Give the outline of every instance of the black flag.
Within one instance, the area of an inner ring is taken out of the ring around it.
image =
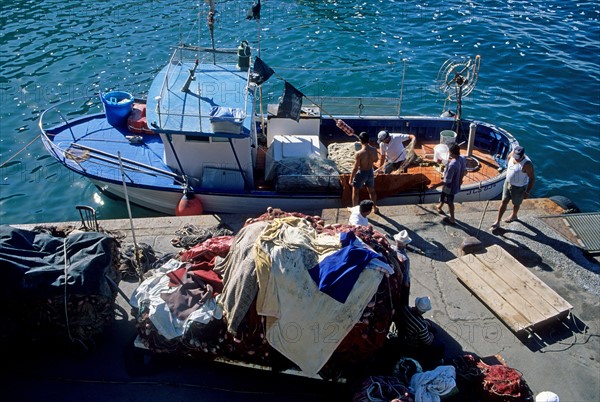
[[[250,76],[250,80],[259,86],[266,81],[273,75],[274,71],[265,63],[257,56],[254,63],[253,71]]]
[[[260,15],[261,7],[260,0],[258,0],[258,2],[257,3],[252,5],[252,7],[248,10],[247,14],[246,19],[251,20],[260,20]]]
[[[299,121],[302,104],[302,100],[303,94],[293,86],[286,81],[282,97],[280,100],[277,115],[279,117],[290,118]]]

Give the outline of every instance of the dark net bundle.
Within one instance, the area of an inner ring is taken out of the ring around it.
[[[310,192],[322,192],[341,191],[340,179],[339,174],[334,162],[330,160],[316,157],[308,157],[304,158],[286,158],[285,160],[276,162],[275,168],[276,172],[276,187],[278,192],[297,192],[301,189]]]
[[[3,278],[3,285],[11,290],[1,292],[6,306],[15,305],[8,311],[15,312],[15,316],[8,320],[10,329],[1,334],[10,341],[31,341],[41,345],[72,345],[87,350],[92,348],[114,318],[114,308],[120,279],[119,264],[119,249],[121,236],[99,228],[98,232],[83,232],[72,227],[37,226],[31,231],[2,227],[2,241],[0,245],[0,258],[2,267],[0,274]]]

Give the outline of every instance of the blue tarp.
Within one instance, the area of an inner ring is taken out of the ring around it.
[[[318,264],[308,271],[311,277],[319,287],[319,289],[341,303],[345,303],[360,274],[372,259],[382,257],[377,253],[355,244],[356,236],[354,232],[350,231],[339,234],[342,248],[326,257]]]

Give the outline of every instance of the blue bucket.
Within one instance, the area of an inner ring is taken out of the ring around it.
[[[101,94],[101,99],[103,103],[106,116],[108,123],[114,126],[126,126],[128,117],[133,108],[134,99],[132,95],[129,93],[121,91],[113,91]]]

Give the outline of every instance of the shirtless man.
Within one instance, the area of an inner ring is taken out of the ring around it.
[[[378,159],[377,149],[370,145],[369,144],[369,135],[365,132],[360,132],[359,137],[361,144],[361,149],[355,153],[355,162],[350,177],[349,181],[352,188],[352,205],[355,206],[359,203],[359,190],[366,185],[371,200],[374,204],[373,209],[376,214],[379,211],[375,205],[377,199],[374,186],[374,172],[373,165]]]

